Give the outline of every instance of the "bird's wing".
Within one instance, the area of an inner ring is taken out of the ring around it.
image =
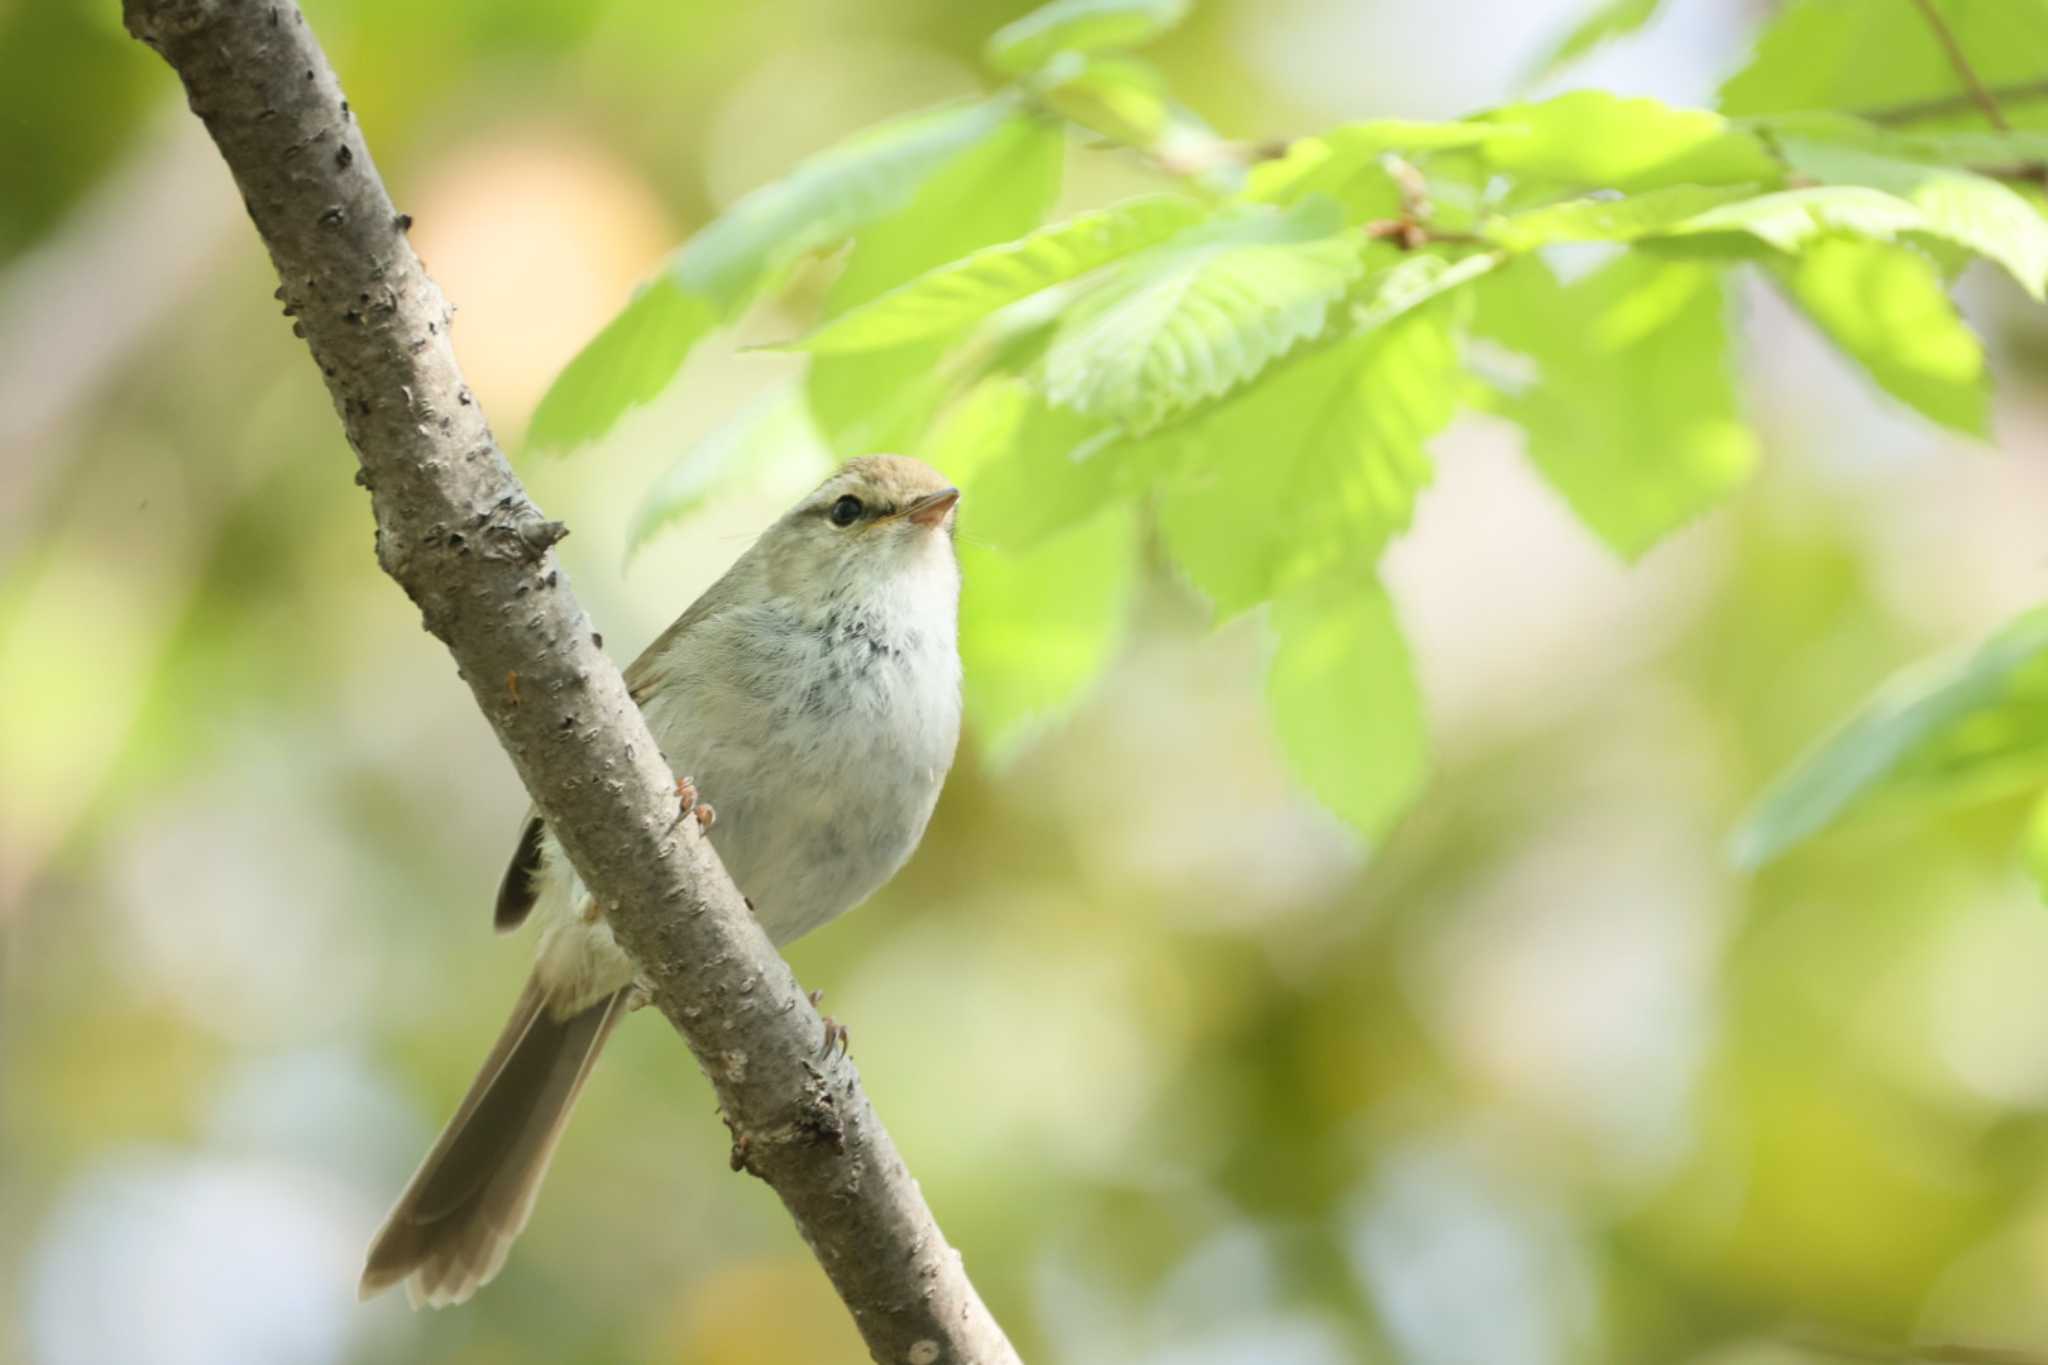
[[[730,573],[711,586],[626,668],[623,675],[635,704],[644,707],[649,697],[672,680],[672,650],[677,641],[699,622],[711,616],[731,601]],[[500,933],[519,928],[530,914],[539,893],[535,878],[541,863],[544,825],[540,815],[529,807],[519,839],[503,877],[495,903],[494,924]]]
[[[537,899],[538,889],[536,882],[542,855],[543,822],[538,814],[530,809],[522,825],[522,831],[496,896],[494,923],[499,932],[508,932],[520,926],[530,913]]]

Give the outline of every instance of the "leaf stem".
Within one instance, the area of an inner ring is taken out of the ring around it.
[[[1937,9],[1933,0],[1913,0],[1915,4],[1942,46],[1952,66],[1967,88],[1971,99],[1994,128],[2000,131],[2010,131],[2010,125],[1992,92],[1986,87],[1963,51],[1955,35]]]

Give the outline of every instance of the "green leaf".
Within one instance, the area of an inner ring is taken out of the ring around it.
[[[1881,150],[1890,155],[1945,164],[1979,167],[2009,167],[2048,161],[2048,130],[1995,130],[1973,129],[1919,132],[1883,129],[1881,142],[1874,142],[1871,150]]]
[[[1448,294],[1504,265],[1507,259],[1501,252],[1481,252],[1455,260],[1426,252],[1404,253],[1394,265],[1369,275],[1361,288],[1354,290],[1348,321],[1353,329],[1363,331],[1383,325],[1443,295]]]
[[[1496,130],[1480,151],[1493,168],[1521,178],[1635,193],[1679,184],[1728,185],[1778,182],[1782,172],[1759,136],[1711,112],[1675,109],[1653,100],[1582,90],[1539,103],[1506,107],[1484,117]]]
[[[1091,434],[1076,415],[1048,408],[1024,381],[1011,375],[985,380],[946,411],[917,452],[966,490],[961,504],[963,587],[961,643],[969,730],[988,759],[1000,763],[1070,707],[1102,669],[1122,636],[1136,582],[1139,540],[1135,514],[1116,491],[1109,464],[1069,458]]]
[[[891,119],[799,164],[789,175],[752,192],[697,235],[679,253],[671,268],[682,287],[711,301],[722,319],[731,319],[805,254],[837,244],[862,228],[900,210],[910,202],[928,175],[1011,121],[1018,110],[1014,99],[1002,97]]]
[[[1537,63],[1531,79],[1541,79],[1582,58],[1608,41],[1634,33],[1649,23],[1660,9],[1662,0],[1602,0]]]
[[[1823,109],[1873,111],[1941,99],[1971,122],[1978,116],[1956,97],[1963,94],[1952,64],[1912,0],[1792,0],[1760,34],[1752,61],[1722,87],[1721,107],[1732,116]],[[2048,7],[2035,0],[1938,0],[1941,14],[1982,80],[1993,86],[2035,81],[2048,69]]]
[[[1148,42],[1177,25],[1186,14],[1187,0],[1055,0],[996,31],[986,43],[985,56],[993,67],[1013,74],[1035,71],[1061,52],[1089,53],[1133,48]]]
[[[959,548],[963,582],[960,629],[966,715],[980,748],[991,762],[1002,763],[1029,739],[1066,713],[1103,669],[1123,636],[1135,587],[1139,539],[1135,512],[1127,506],[1104,507],[1029,551],[1005,554],[977,542],[971,519],[978,500],[971,497],[961,503],[967,523]]]
[[[981,501],[976,494],[983,471],[1003,456],[1012,446],[1022,418],[1037,397],[1026,381],[1013,374],[997,374],[983,379],[946,407],[929,427],[911,453],[945,474],[968,495],[961,501]],[[971,512],[963,505],[960,517],[984,518],[988,510],[976,507]],[[985,524],[976,530],[977,538],[988,538]]]
[[[1494,219],[1484,224],[1481,235],[1509,250],[1520,252],[1554,244],[1572,242],[1626,242],[1669,229],[1710,210],[1756,196],[1758,185],[1720,186],[1678,185],[1620,198],[1583,198]]]
[[[828,293],[824,308],[829,317],[853,310],[933,267],[989,244],[1018,236],[1037,226],[1058,191],[1064,141],[1057,126],[1034,117],[1017,117],[965,148],[930,174],[906,208],[864,229],[857,237],[848,264]],[[813,415],[829,446],[845,456],[909,446],[946,391],[950,378],[942,363],[952,337],[942,334],[884,350],[821,356],[812,362],[806,386]]]
[[[1149,148],[1159,142],[1174,122],[1174,109],[1164,77],[1152,64],[1130,57],[1101,56],[1075,60],[1073,71],[1043,85],[1039,94],[1048,106],[1080,127],[1096,131],[1117,144]]]
[[[1341,126],[1322,135],[1294,140],[1284,157],[1253,167],[1243,196],[1246,201],[1290,205],[1316,195],[1337,201],[1348,225],[1393,216],[1403,208],[1399,190],[1383,168],[1381,159],[1390,153],[1410,155],[1474,147],[1499,134],[1498,128],[1478,123],[1427,123],[1396,120],[1377,120]]]
[[[1327,200],[1312,198],[1286,213],[1254,211],[1195,230],[1129,260],[1116,278],[1069,309],[1044,357],[1042,388],[1052,402],[1144,433],[1178,412],[1228,393],[1300,342],[1323,332],[1333,305],[1365,270],[1362,241],[1338,234],[1338,210]]]
[[[682,290],[666,275],[643,287],[622,312],[578,352],[545,393],[529,425],[527,445],[537,451],[565,451],[604,434],[629,408],[647,402],[668,385],[696,343],[716,325],[717,319],[707,302]]]
[[[574,358],[541,400],[528,439],[537,448],[567,448],[600,436],[631,407],[648,401],[670,383],[696,342],[716,326],[729,322],[805,254],[832,245],[910,202],[926,176],[1012,119],[1018,107],[1013,99],[1000,98],[893,119],[802,163],[788,176],[751,193],[680,248],[657,277]]]
[[[2002,264],[2036,300],[2048,295],[2048,220],[2014,190],[1992,179],[1963,170],[1884,156],[1857,147],[1786,135],[1777,141],[1788,163],[1801,173],[1833,186],[1862,186],[1886,192],[1913,205],[1920,212],[1919,230],[1963,246]]]
[[[1785,114],[1753,116],[1739,122],[1771,141],[1791,137],[1858,149],[1879,156],[1938,165],[2009,166],[2048,159],[2048,131],[2024,129],[1998,130],[1985,128],[1929,129],[1879,124],[1846,113],[1831,111],[1807,111]]]
[[[1268,675],[1268,700],[1281,748],[1295,774],[1316,797],[1370,840],[1379,840],[1422,790],[1429,764],[1426,722],[1407,647],[1386,592],[1368,577],[1308,582],[1276,601],[1273,619],[1279,641]]]
[[[1735,857],[1746,867],[1762,866],[1850,814],[1888,799],[1895,805],[1921,805],[2009,793],[2039,782],[2048,771],[2048,608],[2038,608],[2013,620],[1974,650],[1930,660],[1895,677],[1838,729],[1773,782],[1735,837]]]
[[[1797,252],[1815,238],[1845,232],[1885,241],[1922,228],[1926,219],[1915,206],[1888,193],[1858,186],[1829,186],[1794,189],[1748,198],[1705,211],[1664,230],[1674,236],[1743,232],[1787,252]]]
[[[635,514],[628,536],[628,558],[660,531],[693,515],[714,493],[738,488],[784,486],[814,472],[820,476],[832,461],[812,424],[798,388],[787,386],[761,396],[720,427],[691,445],[651,487]]]
[[[1020,239],[987,248],[928,271],[862,305],[848,309],[796,343],[798,349],[827,354],[872,350],[952,333],[1004,307],[1153,245],[1205,218],[1206,210],[1193,200],[1172,196],[1155,196],[1132,200],[1050,226]]]
[[[1498,394],[1494,409],[1524,427],[1529,457],[1585,523],[1622,555],[1632,559],[1718,501],[1747,478],[1756,460],[1755,440],[1741,419],[1729,369],[1725,304],[1719,274],[1710,265],[1631,252],[1571,285],[1560,285],[1537,258],[1525,257],[1479,284],[1479,332],[1536,362],[1539,378],[1532,386]]]
[[[2048,793],[2043,793],[2035,802],[2030,812],[2022,838],[2022,850],[2024,863],[2035,886],[2037,895],[2048,901]]]
[[[932,462],[951,473],[967,493],[962,519],[973,536],[1004,552],[1029,552],[1068,527],[1091,518],[1106,504],[1133,490],[1121,461],[1102,457],[1120,434],[1099,421],[1049,405],[1021,378],[1004,376],[983,381],[947,413],[934,436]]]
[[[1909,248],[1845,237],[1827,237],[1814,242],[1798,255],[1769,263],[1778,283],[1846,354],[1859,363],[1879,386],[1937,423],[1981,437],[1988,432],[1989,384],[1982,347],[1958,315],[1932,262]]]
[[[1410,523],[1417,494],[1432,475],[1424,444],[1450,421],[1459,395],[1459,352],[1447,309],[1435,306],[1287,362],[1259,384],[1171,435],[1185,449],[1185,471],[1170,484],[1160,507],[1160,527],[1176,563],[1213,602],[1219,617],[1234,614],[1297,582],[1341,573],[1364,579],[1385,543]]]

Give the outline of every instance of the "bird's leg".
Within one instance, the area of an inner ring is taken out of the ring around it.
[[[701,831],[708,832],[715,822],[716,812],[712,806],[699,800],[699,793],[692,777],[684,776],[676,781],[676,791],[679,802],[679,812],[670,829],[680,825],[685,818],[694,816]]]
[[[721,1107],[719,1114],[732,1136],[732,1142],[729,1159],[731,1170],[737,1173],[748,1169],[748,1155],[752,1142],[751,1135],[741,1130],[728,1114]]]
[[[823,1035],[821,1053],[829,1058],[835,1047],[845,1056],[850,1050],[850,1030],[829,1014],[823,1014]],[[818,1007],[825,993],[821,988],[810,991],[808,999],[814,1008]]]

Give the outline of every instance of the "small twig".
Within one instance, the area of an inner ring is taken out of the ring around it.
[[[1487,239],[1472,233],[1436,229],[1403,215],[1398,218],[1374,220],[1361,225],[1360,230],[1367,238],[1390,241],[1406,252],[1431,244],[1480,245]]]
[[[1784,1340],[1796,1349],[1836,1359],[1882,1363],[1886,1365],[2048,1365],[2048,1356],[2022,1348],[1971,1345],[1960,1343],[1932,1343],[1899,1345],[1854,1341],[1811,1333],[1793,1333]]]
[[[1433,214],[1433,205],[1429,193],[1427,180],[1422,171],[1411,162],[1393,153],[1386,153],[1381,158],[1381,165],[1396,186],[1401,198],[1404,217],[1418,223],[1427,222]]]
[[[1369,239],[1392,241],[1404,251],[1411,251],[1429,243],[1478,245],[1486,239],[1471,233],[1436,229],[1430,225],[1434,210],[1425,174],[1412,163],[1393,153],[1381,156],[1381,165],[1398,190],[1403,205],[1399,217],[1369,221],[1360,228]]]
[[[1993,127],[2000,131],[2009,131],[2010,127],[1996,99],[1977,74],[1952,31],[1937,9],[1933,0],[1914,0],[1915,4],[1936,36],[1958,76],[1965,84],[1973,101]]]
[[[1973,107],[1981,107],[1977,91],[1945,96],[1860,111],[1856,116],[1873,123],[1888,125],[1907,124]],[[1988,96],[2000,107],[2048,98],[2048,78],[2037,81],[1983,89],[1981,93]]]
[[[2023,162],[2003,165],[1968,167],[1972,173],[1992,179],[2018,181],[2048,186],[2048,163],[2038,162]]]

